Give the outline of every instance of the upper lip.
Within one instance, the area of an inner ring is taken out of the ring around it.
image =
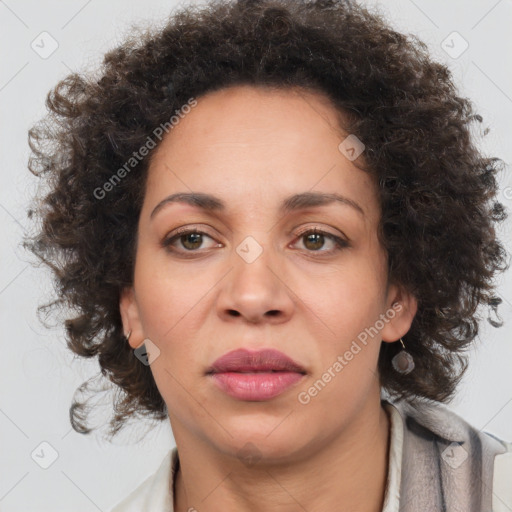
[[[245,372],[268,371],[290,371],[305,374],[306,372],[304,368],[280,351],[273,349],[265,349],[256,351],[252,351],[247,349],[238,349],[227,353],[216,360],[208,370],[207,374],[230,372]]]

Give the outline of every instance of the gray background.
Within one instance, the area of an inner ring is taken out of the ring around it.
[[[83,381],[97,373],[97,365],[74,359],[65,347],[61,328],[45,329],[35,316],[36,307],[52,295],[47,271],[30,266],[30,256],[18,246],[29,223],[25,212],[29,199],[37,187],[37,180],[25,169],[28,157],[27,129],[45,113],[44,103],[46,92],[71,70],[94,69],[100,62],[102,54],[129,34],[133,25],[161,26],[178,2],[158,0],[68,0],[8,0],[0,2],[0,43],[2,62],[0,69],[1,155],[0,220],[0,328],[3,356],[0,360],[0,512],[25,511],[107,511],[157,468],[166,452],[174,443],[168,421],[151,430],[150,423],[136,423],[110,445],[97,434],[86,436],[76,434],[70,427],[68,410],[74,391]],[[472,98],[491,132],[480,144],[486,153],[500,157],[508,164],[512,161],[512,74],[510,65],[512,52],[512,0],[482,0],[470,2],[462,0],[394,0],[380,3],[367,1],[368,6],[377,6],[398,30],[415,34],[426,42],[437,59],[450,65],[463,94]],[[483,318],[480,339],[471,352],[471,367],[450,407],[475,425],[508,440],[512,440],[512,342],[510,332],[512,317],[512,273],[511,269],[499,280],[499,292],[504,302],[500,309],[505,325],[495,330]],[[512,211],[512,180],[509,165],[502,175],[500,199]],[[58,455],[51,467],[44,469],[31,457],[35,449],[41,463],[50,462],[52,450],[41,442],[48,442]],[[499,233],[511,253],[511,222],[510,218]],[[59,45],[51,56],[39,54],[51,50],[52,39],[39,35],[46,30]],[[97,420],[108,417],[110,402],[107,394],[103,401],[105,414]],[[38,54],[31,46],[33,41],[39,47]],[[465,41],[470,45],[460,56]]]

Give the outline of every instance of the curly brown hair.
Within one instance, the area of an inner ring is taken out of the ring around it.
[[[447,67],[430,59],[425,43],[391,29],[381,16],[345,0],[219,0],[204,6],[181,7],[164,28],[138,34],[105,55],[100,75],[72,73],[55,86],[47,98],[48,115],[31,129],[28,139],[33,153],[28,168],[50,186],[28,213],[40,221],[37,232],[25,240],[25,245],[53,270],[57,299],[39,309],[70,308],[65,324],[68,347],[79,356],[98,359],[102,374],[117,386],[110,432],[115,436],[128,418],[141,414],[162,421],[168,414],[149,367],[140,363],[124,338],[119,308],[120,291],[132,284],[138,222],[151,155],[139,161],[117,181],[112,181],[114,171],[121,168],[170,117],[191,98],[229,86],[245,84],[264,87],[297,87],[322,92],[350,121],[349,131],[365,143],[363,170],[374,177],[379,186],[381,217],[378,236],[389,255],[389,282],[399,283],[418,299],[418,311],[404,340],[417,365],[414,372],[406,375],[394,371],[390,361],[401,347],[383,342],[379,358],[380,385],[396,398],[448,401],[468,364],[464,350],[478,334],[480,304],[496,309],[501,300],[495,295],[493,276],[508,268],[505,250],[497,238],[494,225],[507,217],[503,205],[495,200],[501,159],[484,157],[477,148],[470,131],[473,121],[481,121],[469,100],[459,96]],[[71,424],[77,432],[87,433],[88,408],[75,398],[70,409]]]

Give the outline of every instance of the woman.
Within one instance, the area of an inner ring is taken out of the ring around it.
[[[158,471],[113,510],[124,511],[316,510],[403,511],[506,510],[512,506],[512,445],[479,431],[439,404],[451,398],[466,367],[463,352],[478,334],[477,308],[498,306],[491,278],[506,268],[506,255],[493,227],[505,218],[503,206],[496,201],[498,161],[480,155],[470,135],[470,124],[478,119],[469,101],[458,96],[447,68],[430,60],[423,45],[391,30],[382,20],[359,6],[340,1],[243,0],[182,9],[162,31],[128,42],[106,55],[100,79],[72,74],[49,95],[50,117],[31,130],[32,172],[49,179],[50,190],[37,209],[43,228],[28,244],[55,272],[60,304],[78,312],[66,322],[69,347],[78,355],[98,358],[103,374],[120,388],[111,425],[114,436],[130,416],[142,414],[170,421],[177,447],[167,455]],[[86,404],[75,401],[70,412],[75,430],[88,433]]]

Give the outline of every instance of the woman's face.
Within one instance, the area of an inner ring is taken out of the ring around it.
[[[377,363],[381,341],[395,342],[408,331],[416,309],[415,299],[387,283],[387,257],[377,240],[377,229],[380,215],[375,184],[338,147],[348,134],[340,131],[336,111],[324,96],[308,92],[274,91],[238,86],[208,94],[175,126],[157,149],[150,166],[144,203],[140,217],[133,289],[125,291],[120,303],[125,331],[132,330],[130,345],[136,349],[144,340],[157,356],[150,366],[160,392],[167,405],[176,441],[187,438],[224,453],[236,454],[250,443],[262,456],[280,458],[313,450],[338,434],[361,425],[378,402],[379,390]],[[256,369],[242,359],[235,359],[235,367],[211,369],[216,359],[241,347],[253,353],[263,349],[276,349],[297,363],[302,371],[285,371],[276,360]],[[200,194],[205,201],[168,200],[176,194]],[[185,228],[202,234],[180,234]],[[336,193],[339,200],[328,200]],[[398,300],[401,307],[391,307]]]

